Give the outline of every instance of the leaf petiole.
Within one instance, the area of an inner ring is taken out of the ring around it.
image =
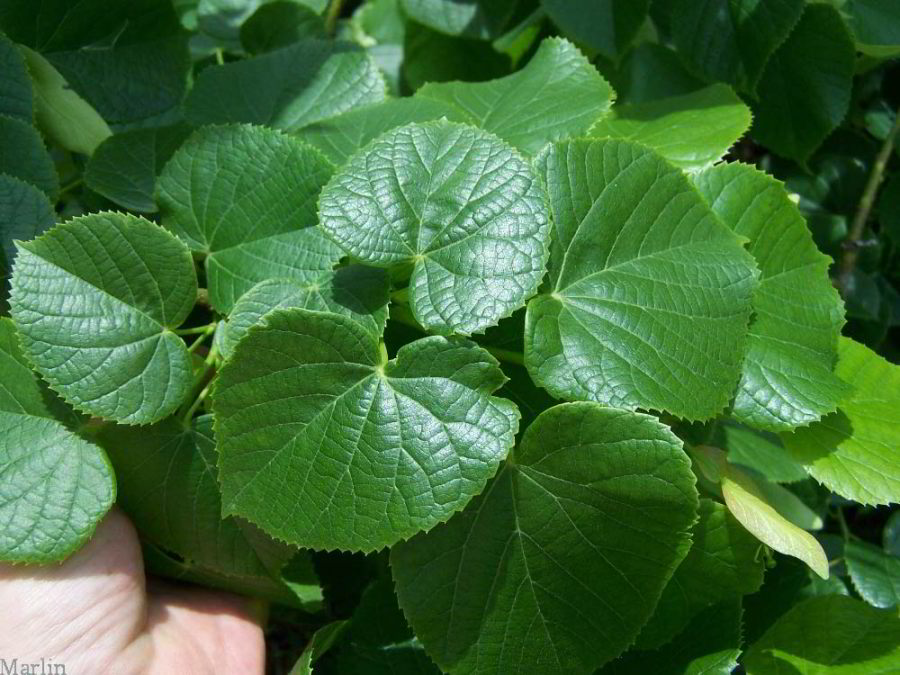
[[[213,323],[201,326],[183,329],[177,329],[174,331],[176,335],[183,336],[194,335],[198,335],[202,334],[207,335],[214,332],[216,324]]]

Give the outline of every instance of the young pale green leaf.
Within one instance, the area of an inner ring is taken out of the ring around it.
[[[183,341],[171,331],[185,320],[195,302],[198,287],[189,250],[167,231],[141,218],[117,213],[100,213],[79,217],[58,225],[33,241],[19,243],[12,279],[11,313],[23,337],[23,346],[33,365],[55,391],[76,408],[90,414],[130,424],[147,424],[171,414],[181,403],[193,383],[190,357]]]
[[[408,289],[412,311],[421,325],[434,332],[469,334],[482,331],[519,308],[535,292],[544,273],[549,225],[544,193],[531,167],[507,144],[480,129],[444,121],[403,126],[380,137],[341,168],[322,192],[319,209],[320,223],[329,236],[354,257],[378,266],[413,265]]]
[[[794,460],[777,435],[771,433],[757,431],[730,420],[719,423],[719,432],[712,443],[727,450],[729,462],[752,469],[773,483],[792,483],[808,479],[809,476],[802,464]]]
[[[757,271],[752,258],[742,247],[740,239],[717,219],[682,173],[647,148],[618,140],[580,140],[554,144],[538,161],[549,191],[553,221],[549,286],[528,304],[525,334],[525,361],[534,380],[558,398],[592,400],[617,407],[663,410],[691,420],[712,418],[726,406],[737,381]]]
[[[19,119],[27,123],[32,123],[34,116],[33,95],[31,82],[24,56],[18,47],[4,35],[0,32],[0,70],[3,74],[0,84],[0,114]]]
[[[416,97],[405,97],[358,108],[337,116],[306,127],[299,133],[302,139],[321,150],[337,166],[341,166],[355,153],[380,135],[397,127],[416,122],[425,122],[445,118],[450,121],[459,122],[471,121],[461,110],[447,103]]]
[[[687,94],[647,102],[613,107],[612,113],[593,126],[588,135],[594,138],[616,138],[637,142],[650,147],[676,165],[687,170],[699,169],[718,161],[725,153],[750,127],[751,111],[727,85],[719,83]]]
[[[839,403],[837,411],[806,428],[782,435],[782,440],[797,461],[801,462],[815,479],[843,497],[867,504],[886,504],[900,501],[900,426],[897,422],[897,412],[900,407],[900,367],[892,364],[862,345],[847,338],[840,338],[838,345],[838,360],[834,373],[853,387],[853,391]]]
[[[314,611],[321,602],[321,592],[313,579],[309,585],[315,597],[298,598],[280,578],[281,571],[299,551],[274,541],[234,518],[222,518],[216,466],[217,458],[211,415],[195,419],[188,429],[172,418],[151,427],[142,429],[114,426],[104,429],[100,438],[115,468],[120,490],[119,503],[139,530],[143,539],[161,550],[179,557],[182,569],[204,575],[208,584],[217,579],[216,586],[239,592],[247,592]]]
[[[754,114],[753,136],[777,154],[804,163],[812,153],[841,122],[847,112],[851,97],[855,59],[855,48],[846,26],[835,8],[827,4],[810,4],[787,40],[772,56],[758,85],[759,100],[752,106]]]
[[[261,282],[252,288],[235,303],[225,327],[222,342],[223,354],[228,358],[240,339],[269,312],[277,309],[295,307],[340,314],[351,317],[377,336],[382,334],[387,320],[390,284],[389,275],[383,270],[353,264],[328,273],[318,281],[306,283],[289,279],[272,279]]]
[[[462,3],[457,0],[400,0],[404,13],[413,20],[434,30],[445,34],[486,40],[498,37],[510,23],[522,5],[528,4],[523,0],[466,0]]]
[[[618,659],[609,663],[600,670],[596,675],[731,675],[736,667],[742,641],[742,609],[740,598],[732,598],[699,612],[676,638],[658,649],[648,651],[630,650]]]
[[[31,240],[56,223],[56,216],[53,206],[42,191],[33,185],[8,175],[0,175],[0,272],[4,281],[0,289],[0,307],[6,296],[6,279],[11,269],[15,254],[14,240]]]
[[[705,2],[690,0],[674,0],[671,11],[673,41],[679,52],[692,70],[710,81],[718,80],[730,83],[752,94],[773,52],[783,43],[799,20],[804,8],[804,0],[712,0]]]
[[[54,420],[43,417],[0,411],[0,561],[19,563],[49,563],[63,560],[89,540],[99,522],[115,501],[115,478],[107,458],[100,448],[83,440]]]
[[[0,156],[0,174],[6,174],[32,184],[42,190],[51,200],[55,200],[59,192],[59,179],[53,162],[37,130],[28,122],[5,115],[0,115],[0,147],[4,148]]]
[[[36,122],[46,135],[62,147],[73,152],[91,155],[99,144],[112,134],[107,124],[94,108],[73,90],[59,72],[40,54],[23,46],[21,49],[25,57],[32,80]]]
[[[821,545],[813,536],[788,520],[769,501],[757,479],[745,470],[724,461],[724,455],[720,450],[713,448],[705,448],[709,452],[713,451],[722,456],[719,460],[721,488],[725,503],[731,513],[745,528],[759,540],[778,552],[798,558],[804,562],[823,579],[827,579],[829,575],[829,567],[827,558]]]
[[[749,330],[748,343],[731,415],[743,423],[768,431],[783,431],[807,425],[834,411],[839,401],[849,389],[833,372],[838,338],[843,321],[843,305],[828,276],[829,258],[818,251],[803,217],[781,183],[748,165],[731,163],[719,165],[694,176],[694,184],[723,222],[749,241],[748,247],[761,271],[760,282],[752,297],[754,317]]]
[[[101,449],[81,439],[52,418],[61,411],[61,406],[36,377],[20,348],[14,326],[8,318],[0,318],[0,561],[9,562],[44,563],[62,560],[88,540],[99,522],[115,500],[115,478],[106,456]]]
[[[163,169],[157,184],[157,198],[163,225],[184,240],[193,251],[204,254],[210,302],[219,311],[228,313],[237,299],[258,282],[275,277],[317,282],[339,259],[342,253],[316,226],[316,198],[333,171],[331,165],[319,152],[295,139],[275,130],[244,124],[200,129],[177,151]]]
[[[765,675],[769,673],[803,673],[807,675],[872,675],[894,673],[900,658],[900,619],[894,611],[873,608],[858,600],[841,595],[827,595],[809,599],[796,605],[779,619],[744,655],[744,664],[748,675]]]
[[[840,7],[856,39],[856,48],[864,54],[878,58],[891,58],[900,55],[900,5],[893,0],[844,0]]]
[[[845,544],[844,558],[852,583],[861,597],[874,607],[889,608],[900,606],[900,558],[866,542],[851,539]]]
[[[697,520],[692,531],[693,542],[687,556],[678,567],[665,589],[650,621],[643,628],[635,645],[640,649],[657,649],[682,632],[698,614],[708,607],[757,591],[762,584],[764,570],[759,541],[732,516],[724,505],[709,499],[701,499]]]
[[[377,335],[350,317],[295,308],[270,313],[261,326],[251,328],[220,372],[214,396],[224,513],[249,519],[277,538],[305,548],[371,551],[386,547],[446,520],[482,490],[512,446],[519,414],[511,402],[490,396],[505,380],[495,358],[469,341],[429,337],[402,347],[393,361],[385,363]]]
[[[191,128],[183,123],[175,125],[133,130],[119,133],[100,144],[86,165],[84,175],[85,185],[99,194],[127,209],[147,213],[157,212],[157,207],[154,198],[156,181],[165,164],[191,133]]]
[[[650,0],[541,0],[541,6],[554,23],[567,35],[579,43],[599,52],[607,58],[615,60],[629,47],[640,27],[647,17]]]
[[[366,589],[354,614],[347,631],[336,651],[335,660],[338,673],[364,673],[368,675],[436,675],[440,672],[426,654],[420,642],[415,637],[398,605],[392,583],[388,577],[377,580]]]
[[[426,85],[417,92],[416,96],[448,103],[461,109],[480,127],[499,136],[527,154],[534,154],[547,143],[584,133],[592,124],[609,110],[615,95],[610,86],[583,55],[569,42],[560,38],[548,38],[542,42],[536,53],[524,68],[514,74],[498,79],[479,83],[457,82]]]
[[[261,5],[240,27],[240,42],[244,49],[251,54],[265,53],[307,39],[326,39],[326,31],[323,18],[309,7],[295,0],[277,0]]]
[[[383,100],[386,94],[385,83],[372,59],[359,47],[353,44],[319,40],[307,40],[249,59],[207,68],[201,72],[185,103],[185,115],[188,121],[197,126],[218,123],[243,122],[265,125],[292,131],[339,114],[358,106]]]
[[[391,563],[401,607],[428,653],[443,670],[453,673],[492,672],[589,673],[624,651],[652,613],[667,581],[690,548],[690,527],[696,515],[697,496],[689,463],[676,436],[652,417],[588,403],[558,405],[543,413],[527,430],[511,460],[482,494],[450,522],[392,548]]]

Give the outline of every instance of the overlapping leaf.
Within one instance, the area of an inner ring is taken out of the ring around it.
[[[512,445],[519,415],[511,402],[490,396],[505,380],[494,357],[469,341],[430,337],[405,345],[389,363],[379,349],[378,335],[350,317],[301,309],[282,309],[269,314],[262,326],[251,329],[220,372],[214,398],[224,513],[245,517],[276,537],[305,548],[374,551],[447,520],[485,487]]]
[[[439,0],[400,0],[405,14],[416,21],[434,30],[451,35],[482,39],[491,39],[500,35],[521,8],[529,3],[525,0]]]
[[[538,161],[549,192],[554,225],[548,288],[528,304],[525,334],[525,361],[535,381],[559,398],[593,400],[618,407],[664,410],[689,419],[711,418],[725,407],[737,380],[756,275],[755,265],[738,237],[718,220],[682,174],[651,151],[636,144],[614,140],[567,141],[552,146]]]
[[[32,88],[27,66],[20,50],[4,35],[0,32],[0,72],[4,72],[4,76],[0,82],[0,114],[19,119],[31,124],[34,114]]]
[[[513,74],[499,79],[478,83],[457,82],[426,85],[417,92],[416,96],[448,103],[461,109],[480,127],[499,136],[525,153],[532,154],[549,142],[584,133],[593,123],[610,109],[614,95],[613,90],[588,61],[571,43],[559,38],[550,38],[542,42],[537,52],[523,69]]]
[[[233,518],[222,518],[216,467],[217,459],[211,415],[195,419],[187,430],[178,421],[170,419],[146,429],[111,427],[104,430],[101,437],[115,468],[121,492],[119,503],[139,530],[143,539],[170,555],[179,556],[180,578],[201,575],[205,583],[236,592],[249,593],[283,603],[303,606],[314,611],[321,602],[321,592],[312,573],[308,555],[272,540],[248,524]],[[309,573],[303,592],[294,594],[281,578],[282,572],[290,560],[298,555],[305,558]]]
[[[28,122],[5,115],[0,115],[0,145],[4,149],[0,156],[0,174],[6,174],[32,184],[41,189],[51,200],[55,200],[59,191],[59,181],[54,164],[37,130]]]
[[[808,424],[835,410],[837,403],[849,390],[833,372],[838,337],[843,320],[842,303],[828,276],[829,258],[818,251],[804,219],[779,182],[747,165],[731,163],[711,168],[694,177],[694,184],[723,222],[749,241],[748,248],[761,270],[760,282],[752,297],[754,317],[749,330],[748,343],[732,414],[737,420],[764,430],[781,431]]]
[[[836,127],[840,124],[847,112],[851,96],[855,57],[855,49],[847,28],[836,9],[825,3],[807,5],[800,21],[787,40],[771,57],[757,87],[759,98],[753,106],[754,115],[753,136],[777,154],[803,163]]]
[[[238,122],[261,124],[291,131],[339,114],[358,106],[383,100],[385,96],[385,83],[372,59],[360,48],[354,44],[319,40],[306,40],[256,57],[205,69],[198,77],[185,103],[185,114],[188,121],[198,126],[206,124]]]
[[[46,563],[62,560],[86,542],[115,499],[115,481],[111,466],[101,449],[83,440],[52,418],[60,405],[40,383],[18,345],[18,338],[11,320],[4,318],[0,320],[0,560],[8,562]]]
[[[691,93],[647,102],[614,107],[610,115],[602,119],[590,129],[589,136],[596,138],[616,138],[633,141],[650,147],[677,166],[688,170],[703,168],[721,159],[724,154],[749,128],[751,120],[750,110],[726,84],[715,84]]]
[[[557,26],[566,34],[578,42],[598,51],[604,56],[610,59],[615,59],[627,49],[647,16],[650,0],[541,0],[542,7]]]
[[[37,236],[56,223],[56,215],[52,205],[42,191],[33,185],[11,176],[0,175],[0,272],[3,276],[3,282],[0,291],[1,302],[5,302],[7,291],[6,279],[11,270],[15,252],[14,240],[29,240]]]
[[[790,483],[807,480],[809,476],[803,466],[792,457],[777,435],[771,433],[757,431],[728,419],[718,425],[718,432],[712,443],[726,450],[730,462],[752,469],[774,483]]]
[[[897,423],[897,412],[900,407],[900,367],[890,363],[867,348],[847,338],[840,338],[838,345],[838,360],[834,372],[854,389],[839,403],[837,411],[806,428],[783,434],[782,439],[794,458],[804,464],[814,478],[836,493],[864,504],[886,504],[900,501],[900,427]]]
[[[889,608],[900,606],[900,557],[899,557],[866,542],[855,540],[845,542],[844,556],[850,578],[859,595],[870,604],[876,607]]]
[[[187,316],[196,301],[197,285],[190,253],[184,245],[161,228],[141,218],[117,213],[99,213],[76,218],[57,226],[33,241],[19,243],[12,280],[11,313],[23,337],[25,351],[39,373],[75,408],[91,414],[131,424],[146,424],[171,414],[184,399],[192,383],[191,360],[183,341],[172,332]]]
[[[193,251],[204,254],[210,301],[218,311],[228,312],[238,298],[258,282],[271,278],[290,278],[316,283],[340,258],[340,250],[316,226],[316,200],[322,187],[331,175],[332,167],[316,150],[291,137],[274,130],[244,125],[200,129],[175,153],[158,179],[157,197],[163,225],[184,240]]]
[[[424,328],[437,332],[469,334],[482,331],[520,307],[534,293],[544,273],[549,225],[544,194],[532,169],[512,148],[493,136],[475,128],[443,121],[403,126],[384,135],[352,158],[334,177],[321,194],[320,223],[329,236],[354,257],[374,265],[387,266],[413,265],[409,289],[411,309]]]
[[[237,343],[253,325],[258,324],[264,315],[276,309],[295,307],[346,315],[365,326],[370,332],[379,335],[383,332],[387,318],[387,307],[389,296],[389,277],[384,270],[356,265],[340,268],[316,281],[306,283],[288,279],[270,279],[259,283],[242,296],[235,304],[226,323],[222,342],[223,354],[229,356]]]
[[[625,650],[650,616],[667,581],[690,547],[689,529],[698,505],[693,476],[678,439],[652,417],[580,402],[549,409],[529,427],[509,463],[476,501],[446,524],[391,549],[391,563],[401,607],[431,657],[445,672],[493,672],[590,673]]]
[[[900,655],[900,621],[895,612],[873,608],[860,601],[841,595],[828,595],[809,599],[795,606],[778,620],[745,654],[744,664],[749,675],[779,672],[800,672],[810,675],[842,675],[888,673],[895,671]]]

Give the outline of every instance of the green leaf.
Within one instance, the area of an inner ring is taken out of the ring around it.
[[[469,334],[482,331],[519,308],[536,290],[544,272],[549,227],[544,194],[531,167],[510,147],[491,135],[471,127],[443,121],[403,126],[380,137],[341,168],[322,192],[319,209],[320,222],[326,233],[353,257],[377,266],[413,266],[409,287],[411,309],[421,326],[436,332]]]
[[[183,123],[176,125],[126,131],[115,135],[100,144],[86,165],[84,175],[85,184],[92,190],[123,207],[135,211],[150,213],[157,212],[154,194],[157,177],[165,164],[190,134],[191,128]]]
[[[890,363],[867,348],[847,338],[840,338],[835,374],[853,387],[853,392],[841,401],[836,412],[809,426],[781,436],[783,441],[796,460],[802,463],[813,478],[841,496],[866,504],[886,504],[900,501],[900,427],[897,423],[897,411],[900,407],[900,367]]]
[[[383,270],[355,265],[326,273],[320,280],[306,283],[288,279],[269,279],[254,286],[235,303],[225,327],[222,344],[223,354],[228,358],[240,339],[269,312],[277,309],[295,307],[341,314],[352,318],[368,329],[372,334],[381,335],[385,326],[389,296],[389,275]]]
[[[483,489],[511,447],[519,419],[514,404],[490,395],[505,379],[494,358],[471,342],[432,337],[401,347],[395,360],[385,363],[379,352],[378,336],[348,316],[286,308],[269,314],[261,327],[251,328],[220,372],[213,401],[221,453],[220,472],[225,514],[245,517],[276,537],[305,548],[374,551],[446,520]]]
[[[47,136],[66,150],[87,155],[91,155],[99,144],[112,133],[106,123],[96,110],[74,91],[56,69],[40,54],[23,46],[21,48],[26,60],[33,84],[35,115],[37,123]]]
[[[527,4],[521,0],[401,0],[404,13],[412,19],[436,31],[455,36],[462,36],[486,40],[499,36],[510,23],[521,6]]]
[[[12,268],[15,252],[14,240],[30,240],[56,223],[56,214],[45,194],[36,187],[17,178],[6,175],[0,175],[0,272],[3,278],[3,284],[0,288],[0,307],[7,297],[7,277]]]
[[[644,42],[631,49],[615,72],[610,73],[611,82],[618,95],[618,103],[640,103],[688,94],[703,87],[703,82],[687,72],[677,54],[672,49],[650,42]]]
[[[58,422],[47,418],[0,411],[0,537],[0,561],[19,563],[49,563],[63,560],[89,540],[99,522],[115,501],[115,478],[106,456],[100,448],[81,439]]]
[[[309,39],[250,59],[207,68],[200,73],[185,103],[185,119],[197,126],[217,123],[244,122],[265,125],[292,131],[339,114],[358,106],[383,100],[386,93],[385,83],[372,59],[360,48],[354,44]]]
[[[334,644],[343,634],[350,622],[346,620],[340,620],[325,624],[312,635],[298,660],[287,675],[312,675],[313,671],[312,665],[325,653],[332,648]]]
[[[315,283],[339,261],[342,252],[316,227],[316,198],[333,171],[330,163],[312,148],[291,137],[274,130],[243,125],[199,129],[173,156],[163,169],[157,184],[157,198],[163,225],[184,240],[193,251],[203,254],[211,305],[226,314],[239,297],[261,280],[280,277]]]
[[[708,499],[701,499],[697,520],[692,529],[693,542],[688,554],[678,567],[665,589],[653,616],[638,637],[636,648],[643,650],[659,648],[684,630],[696,616],[706,608],[757,591],[762,584],[764,571],[759,541],[744,528],[728,511],[724,505]]]
[[[828,275],[830,259],[818,251],[802,216],[781,183],[748,165],[731,163],[714,167],[694,177],[694,183],[717,215],[737,234],[749,240],[748,248],[761,270],[760,282],[751,299],[755,317],[750,327],[746,354],[731,415],[743,423],[768,431],[783,431],[806,425],[835,410],[837,403],[848,391],[848,387],[832,372],[843,315],[842,302]]]
[[[356,152],[384,133],[397,127],[416,122],[426,122],[443,118],[455,122],[465,122],[470,121],[464,113],[455,107],[445,103],[417,97],[393,99],[355,109],[340,115],[306,127],[300,133],[300,138],[322,151],[337,166],[341,166]]]
[[[538,161],[550,194],[553,229],[549,286],[528,304],[525,335],[525,361],[534,380],[558,398],[591,400],[618,407],[663,410],[691,420],[712,418],[726,406],[737,379],[757,270],[750,255],[742,248],[740,239],[719,221],[680,172],[651,151],[636,144],[614,140],[578,140],[553,145]]]
[[[799,20],[804,8],[804,0],[710,0],[702,3],[691,0],[675,0],[671,11],[673,40],[678,51],[692,70],[709,81],[725,81],[753,94],[772,53],[783,43]]]
[[[240,27],[240,41],[246,51],[252,54],[268,52],[310,38],[325,38],[326,34],[324,21],[321,16],[308,7],[294,0],[278,0],[261,5]]]
[[[0,71],[5,75],[0,81],[0,114],[19,119],[30,124],[33,120],[34,115],[32,86],[27,66],[22,53],[15,44],[0,32]]]
[[[615,138],[637,142],[651,148],[677,166],[687,170],[700,169],[718,161],[749,127],[751,120],[750,110],[726,84],[715,84],[688,94],[646,102],[614,107],[611,115],[602,119],[590,129],[589,136],[596,138]]]
[[[541,0],[541,5],[546,13],[565,35],[610,59],[616,60],[630,45],[647,16],[650,0]]]
[[[190,63],[186,34],[183,30],[169,0],[134,0],[112,3],[102,0],[81,0],[74,4],[60,0],[41,2],[39,12],[32,0],[9,0],[0,11],[0,27],[12,39],[42,54],[79,96],[86,100],[110,126],[125,127],[153,123],[162,116],[175,114],[186,90]]]
[[[727,508],[745,528],[759,540],[778,552],[798,558],[804,562],[824,580],[829,576],[828,560],[820,543],[810,534],[788,520],[770,503],[759,480],[743,469],[725,462],[724,453],[716,448],[697,448],[698,452],[713,453],[712,458],[719,468],[722,493]]]
[[[887,608],[896,607],[900,602],[900,558],[865,542],[852,539],[845,544],[844,557],[851,580],[859,595],[870,604],[876,607]]]
[[[97,524],[115,501],[115,477],[102,450],[78,437],[52,418],[62,409],[60,403],[49,394],[35,375],[20,348],[14,326],[8,318],[0,318],[0,562],[44,563],[62,560],[79,548],[90,538]]]
[[[783,672],[788,673],[801,672],[807,675],[853,675],[864,673],[868,675],[895,672],[900,654],[900,620],[895,612],[873,608],[860,601],[841,595],[829,595],[811,598],[795,606],[778,620],[745,654],[744,665],[749,675]]]
[[[499,136],[525,153],[534,154],[548,142],[582,134],[609,110],[615,95],[611,87],[581,53],[569,42],[560,38],[548,38],[542,42],[537,52],[525,67],[513,74],[499,79],[480,83],[457,82],[425,85],[415,95],[451,104],[461,109],[480,127]]]
[[[358,673],[368,675],[436,675],[440,672],[426,654],[421,644],[415,637],[398,605],[390,579],[379,579],[366,589],[338,649],[335,661],[338,673]]]
[[[30,123],[5,115],[0,115],[0,147],[4,148],[0,156],[0,174],[6,174],[32,184],[42,190],[51,200],[55,200],[59,191],[59,181],[54,164],[38,132]]]
[[[721,438],[712,443],[727,450],[729,462],[749,468],[763,475],[770,481],[777,483],[792,483],[808,479],[808,474],[801,464],[794,460],[777,435],[765,432],[760,432],[731,421],[724,421],[721,425]]]
[[[187,394],[193,382],[190,358],[183,341],[171,331],[185,320],[193,307],[198,289],[189,250],[165,230],[141,218],[118,213],[100,213],[79,217],[58,225],[33,241],[19,243],[12,280],[11,313],[23,338],[24,349],[36,369],[61,396],[78,410],[129,424],[147,424],[173,413]]]
[[[699,675],[731,675],[737,665],[741,642],[742,617],[741,602],[739,598],[714,605],[698,613],[677,637],[657,650],[647,651],[630,650],[620,658],[607,664],[597,675]]]
[[[698,508],[694,479],[678,438],[652,417],[586,403],[559,405],[543,413],[527,430],[520,445],[499,475],[471,505],[448,523],[391,549],[391,563],[401,607],[428,653],[443,670],[453,673],[492,672],[589,673],[625,650],[652,613],[665,584],[690,547],[690,528]]]
[[[895,511],[888,519],[883,530],[883,541],[884,549],[889,555],[900,557],[900,511]]]
[[[804,163],[812,153],[842,121],[847,112],[851,97],[855,59],[855,49],[847,28],[836,10],[827,4],[810,4],[805,10],[801,19],[785,43],[772,55],[757,87],[759,98],[752,106],[754,114],[753,136],[776,154]]]
[[[315,611],[321,601],[321,592],[312,578],[316,597],[304,604],[280,579],[280,572],[299,551],[273,541],[250,526],[234,518],[222,518],[216,467],[217,457],[211,416],[203,416],[194,420],[188,429],[172,418],[148,428],[110,427],[103,430],[101,438],[116,471],[120,489],[119,503],[140,532],[142,539],[170,555],[178,555],[181,570],[203,575],[205,583],[239,593],[247,593]]]
[[[892,0],[845,0],[840,7],[856,39],[856,48],[864,54],[878,58],[890,58],[900,55],[900,6]]]

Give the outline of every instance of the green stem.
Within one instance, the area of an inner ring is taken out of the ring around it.
[[[897,137],[900,132],[900,111],[898,109],[893,127],[886,137],[873,165],[850,230],[844,242],[844,251],[841,261],[838,282],[839,287],[845,296],[850,289],[853,273],[859,258],[860,243],[873,206]]]
[[[330,0],[324,22],[327,35],[332,36],[335,34],[338,19],[341,13],[343,2],[343,0]]]
[[[215,57],[218,65],[224,65],[224,59],[223,50],[220,48],[216,48],[215,53]]]
[[[524,358],[523,353],[505,349],[492,347],[483,347],[496,358],[501,361],[518,365],[524,366]]]
[[[78,177],[66,185],[60,188],[59,196],[60,198],[69,192],[82,185],[83,183],[83,177]]]
[[[844,540],[847,541],[850,537],[850,531],[845,518],[842,507],[838,507],[836,513],[836,518],[840,527]]]
[[[185,427],[191,426],[190,425],[194,415],[206,398],[210,389],[210,384],[207,384],[199,393],[196,398],[182,418],[182,422]]]
[[[191,402],[183,413],[180,410],[178,414],[181,418],[183,423],[186,428],[190,423],[193,416],[208,394],[211,381],[216,365],[216,361],[218,357],[218,350],[217,345],[213,344],[208,354],[204,360],[204,367],[197,379],[187,400]]]
[[[176,335],[183,336],[206,334],[214,332],[216,324],[212,323],[207,325],[182,329],[177,329],[174,331]]]

